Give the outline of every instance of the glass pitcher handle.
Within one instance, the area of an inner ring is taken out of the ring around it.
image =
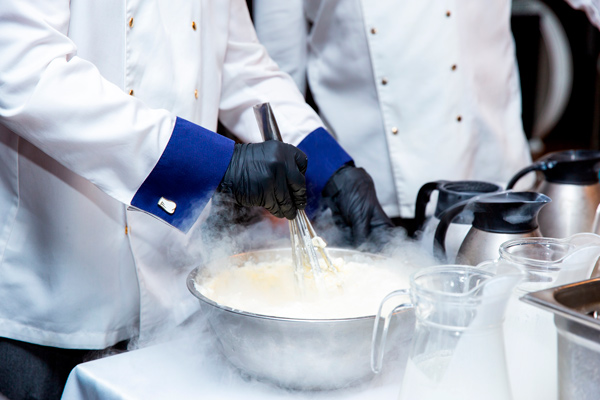
[[[384,305],[391,299],[398,296],[409,296],[411,290],[407,289],[402,289],[389,293],[382,301],[379,307],[375,320],[373,329],[371,355],[371,369],[376,374],[381,371],[387,336],[391,318],[397,312],[409,308],[413,308],[413,304],[409,302],[395,306],[384,318],[384,326],[380,333],[379,327]]]

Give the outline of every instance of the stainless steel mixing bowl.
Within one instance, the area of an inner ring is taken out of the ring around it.
[[[199,292],[195,282],[204,279],[207,268],[199,266],[190,273],[187,280],[187,285],[192,294],[200,300],[201,307],[224,354],[231,363],[245,373],[260,380],[265,380],[286,388],[305,390],[315,390],[334,389],[358,384],[373,377],[370,365],[371,339],[375,316],[338,319],[297,319],[255,314],[235,309],[216,303]],[[387,340],[386,361],[402,358],[410,343],[415,324],[414,313],[411,309],[398,313],[391,321]],[[291,249],[260,250],[241,254],[222,259],[219,263],[239,267],[248,261],[261,262],[273,261],[283,257],[291,257]],[[380,256],[349,250],[327,248],[331,257],[342,257],[347,261],[352,260],[374,264],[385,264],[391,261]],[[381,293],[382,300],[387,293]]]

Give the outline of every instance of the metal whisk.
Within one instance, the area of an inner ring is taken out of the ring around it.
[[[292,246],[292,255],[297,283],[302,291],[306,290],[305,282],[307,275],[313,277],[317,290],[321,292],[325,290],[324,277],[325,272],[337,273],[337,269],[325,251],[326,244],[323,239],[316,234],[304,210],[299,210],[295,219],[289,221],[290,235]],[[278,127],[269,103],[263,103],[254,106],[254,111],[264,140],[275,140],[282,141]],[[321,255],[320,259],[317,254]]]
[[[307,273],[313,277],[317,290],[322,291],[327,290],[324,286],[324,272],[330,272],[337,273],[337,269],[331,261],[324,248],[326,244],[323,239],[317,236],[304,210],[299,210],[298,214],[294,220],[289,221],[290,235],[292,246],[292,255],[294,263],[296,279],[301,289],[305,290],[304,282]],[[323,261],[323,265],[319,262],[318,253]]]

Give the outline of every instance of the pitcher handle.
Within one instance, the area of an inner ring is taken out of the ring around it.
[[[481,196],[477,196],[477,197],[459,202],[445,210],[439,217],[439,222],[434,235],[433,250],[434,255],[439,259],[445,262],[447,258],[445,243],[446,236],[449,226],[452,222],[465,208],[472,200]]]
[[[524,168],[515,174],[507,184],[506,190],[512,189],[519,179],[528,173],[534,171],[544,171],[552,168],[556,165],[556,161],[547,161],[543,160],[534,163],[529,166]]]
[[[372,337],[371,360],[371,368],[374,373],[377,374],[381,371],[386,341],[390,322],[392,317],[397,312],[409,308],[413,308],[413,304],[409,302],[407,303],[403,303],[394,307],[384,319],[384,325],[380,335],[379,330],[379,326],[383,308],[387,301],[394,297],[401,296],[408,296],[411,290],[407,289],[401,289],[389,293],[382,301],[379,307],[375,320]]]
[[[417,230],[422,230],[425,222],[426,207],[429,202],[432,191],[438,190],[440,185],[448,181],[434,181],[426,183],[420,188],[416,198],[415,213],[415,222]]]

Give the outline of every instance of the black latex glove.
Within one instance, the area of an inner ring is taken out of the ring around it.
[[[322,197],[326,205],[331,209],[334,220],[337,226],[343,229],[351,229],[351,245],[356,246],[367,244],[372,248],[380,248],[391,238],[394,225],[390,219],[383,210],[377,198],[373,181],[369,174],[364,169],[355,167],[351,165],[345,165],[336,171],[328,181],[322,193]]]
[[[304,209],[306,202],[306,188],[304,175],[307,165],[307,157],[303,152],[291,145],[276,141],[268,141],[263,143],[249,144],[235,144],[233,155],[218,190],[223,193],[229,193],[238,205],[247,207],[258,206],[264,207],[276,217],[291,219],[295,218],[298,209]]]

